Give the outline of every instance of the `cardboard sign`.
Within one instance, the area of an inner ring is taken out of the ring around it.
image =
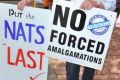
[[[47,32],[51,35],[49,36],[51,37],[47,38],[50,43],[48,42],[46,46],[47,52],[46,52],[48,56],[66,61],[81,65],[86,66],[92,68],[101,70],[103,66],[107,52],[109,45],[110,40],[114,25],[116,17],[116,13],[109,11],[101,9],[95,8],[90,9],[92,10],[80,10],[80,4],[81,4],[83,0],[76,0],[79,2],[74,1],[74,2],[55,0],[54,0],[52,10],[52,14],[50,18],[51,21],[48,28],[49,28]]]
[[[51,11],[42,9],[37,9],[29,7],[25,8],[24,11],[21,11],[17,10],[17,5],[5,4],[0,3],[0,72],[0,80],[40,80],[47,80],[48,64],[48,59],[49,58],[45,57],[45,47],[44,49],[45,43],[45,36],[47,36],[45,32],[47,27],[48,17]]]

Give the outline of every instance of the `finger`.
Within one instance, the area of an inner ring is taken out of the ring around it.
[[[86,2],[84,6],[83,7],[84,10],[89,10],[95,6],[91,3],[93,2]]]
[[[20,5],[19,4],[18,9],[22,11],[23,9],[22,5]]]
[[[86,9],[89,10],[94,7],[90,4],[89,3],[87,7],[86,5]]]
[[[93,7],[88,6],[90,7],[87,7],[87,10],[89,10]]]
[[[21,3],[20,1],[17,5],[17,9],[20,10],[21,10]]]
[[[17,7],[19,10],[23,10],[26,5],[27,7],[27,2],[25,1],[20,1],[17,6]]]
[[[88,10],[92,9],[92,8],[96,6],[94,4],[90,4],[88,7]]]
[[[85,5],[85,2],[84,0],[80,6],[80,7],[82,10]]]
[[[89,6],[89,4],[85,3],[82,7],[82,9],[86,10]]]
[[[89,3],[89,0],[86,0],[82,3],[81,8],[85,10],[88,9],[90,1]]]
[[[85,4],[85,0],[80,6],[81,9],[84,9],[86,2]]]

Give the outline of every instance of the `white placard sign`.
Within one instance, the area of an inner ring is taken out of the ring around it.
[[[45,47],[44,49],[45,43],[45,37],[46,33],[45,32],[47,27],[48,17],[50,13],[50,11],[48,10],[40,9],[29,7],[27,7],[22,11],[17,10],[17,5],[5,4],[0,3],[0,80],[47,80],[48,64],[48,59],[49,58],[45,57]]]
[[[82,0],[77,0],[72,2],[60,0],[54,0],[52,10],[52,14],[50,18],[51,21],[48,28],[48,32],[50,35],[49,39],[47,40],[51,42],[46,45],[47,52],[45,53],[51,57],[74,63],[92,68],[101,70],[103,66],[107,52],[109,45],[110,40],[114,25],[116,17],[116,13],[109,11],[101,9],[93,8],[90,10],[80,10],[80,5],[82,2]]]

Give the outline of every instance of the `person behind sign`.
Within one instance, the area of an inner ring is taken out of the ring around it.
[[[85,10],[89,10],[94,7],[95,7],[108,10],[114,11],[116,7],[116,0],[84,0],[80,7],[81,8]],[[68,62],[66,62],[66,68],[67,80],[79,80],[79,77],[80,65],[75,64]],[[94,76],[94,74],[95,70],[91,68],[85,67],[84,68],[84,72],[83,73],[82,80],[93,80]],[[25,6],[30,4],[33,3],[33,0],[21,0],[18,4],[18,9],[23,10],[23,9]],[[71,0],[69,0],[67,0],[69,1]],[[72,0],[73,1],[75,0]]]
[[[116,7],[116,0],[84,0],[80,7],[81,8],[85,10],[88,10],[94,7],[95,7],[108,10],[114,11]],[[75,64],[67,62],[66,61],[66,66],[67,80],[79,80],[79,77],[80,65]],[[95,69],[90,68],[86,67],[84,67],[84,71],[82,76],[82,80],[93,80],[94,76]]]

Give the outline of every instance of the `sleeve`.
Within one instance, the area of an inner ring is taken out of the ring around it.
[[[102,2],[104,6],[105,9],[108,10],[114,11],[116,8],[116,0],[103,0]]]

